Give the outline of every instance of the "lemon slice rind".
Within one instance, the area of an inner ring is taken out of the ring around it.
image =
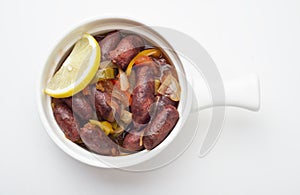
[[[61,67],[50,80],[45,90],[45,93],[53,97],[58,98],[62,98],[69,97],[77,93],[85,88],[92,80],[97,71],[100,64],[100,59],[101,53],[100,48],[98,42],[94,38],[94,37],[86,33],[85,33],[79,41],[75,45],[71,53],[67,58]],[[88,41],[88,43],[85,42]]]

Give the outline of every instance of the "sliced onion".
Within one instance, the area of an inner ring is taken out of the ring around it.
[[[102,69],[99,69],[91,82],[92,83],[97,83],[95,82],[106,80],[113,79],[115,78],[117,73],[117,69],[115,68],[106,68]]]
[[[109,61],[104,61],[100,63],[99,69],[112,68],[117,68],[117,65],[112,62],[113,61],[107,60]]]
[[[157,95],[159,87],[160,87],[160,83],[161,84],[159,79],[155,79],[155,95]]]
[[[130,106],[129,105],[129,101],[128,97],[125,92],[122,91],[116,87],[115,87],[112,92],[112,97],[116,98],[118,100],[126,107]]]
[[[120,69],[119,68],[120,82],[120,88],[122,91],[126,91],[129,87],[129,83],[126,73]]]
[[[131,113],[128,111],[123,109],[122,111],[121,109],[121,114],[120,118],[125,124],[129,124],[132,120],[132,113]]]
[[[159,94],[169,96],[170,99],[174,101],[178,101],[180,100],[180,96],[181,92],[180,86],[176,78],[170,74],[164,79],[164,80],[158,89],[158,91],[157,91]]]
[[[129,86],[129,87],[128,91],[131,95],[133,91],[135,86],[136,80],[136,76],[135,71],[132,71],[130,75],[128,76]]]

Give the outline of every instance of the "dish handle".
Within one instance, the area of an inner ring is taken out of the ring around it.
[[[218,98],[214,101],[212,101],[211,92],[210,90],[203,90],[203,84],[202,87],[197,86],[198,84],[202,82],[200,77],[195,77],[193,83],[198,87],[193,87],[196,98],[198,102],[196,107],[192,108],[192,112],[194,112],[208,108],[218,106],[224,106],[237,107],[245,109],[252,111],[258,111],[260,108],[260,99],[261,94],[260,89],[260,83],[258,75],[254,74],[249,75],[241,77],[223,81],[224,90],[225,94],[225,98]]]

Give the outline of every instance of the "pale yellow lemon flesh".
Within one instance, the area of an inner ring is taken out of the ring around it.
[[[85,33],[82,38],[77,41],[71,53],[64,62],[58,71],[54,75],[50,80],[46,86],[45,93],[52,97],[58,98],[62,98],[69,97],[77,93],[85,88],[91,81],[94,77],[98,69],[100,62],[101,51],[98,43],[92,35]]]

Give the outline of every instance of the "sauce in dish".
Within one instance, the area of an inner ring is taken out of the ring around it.
[[[116,30],[104,34],[88,35],[90,43],[101,50],[95,49],[95,56],[90,51],[90,47],[83,47],[84,41],[75,45],[65,59],[63,60],[53,77],[54,79],[67,61],[78,59],[83,64],[80,68],[84,67],[88,60],[82,60],[81,56],[91,56],[95,61],[91,69],[88,74],[84,75],[82,80],[79,78],[73,78],[73,82],[80,80],[81,82],[76,89],[71,94],[63,93],[55,95],[45,92],[52,97],[51,103],[54,116],[57,123],[66,137],[66,138],[88,150],[101,155],[116,156],[128,154],[144,150],[151,150],[160,144],[169,134],[175,126],[179,118],[177,107],[180,100],[180,95],[181,91],[176,70],[174,66],[168,59],[161,48],[155,46],[134,32]],[[69,73],[59,73],[66,76],[60,76],[59,84],[63,83]],[[65,72],[69,72],[73,71],[72,66],[68,66]]]

